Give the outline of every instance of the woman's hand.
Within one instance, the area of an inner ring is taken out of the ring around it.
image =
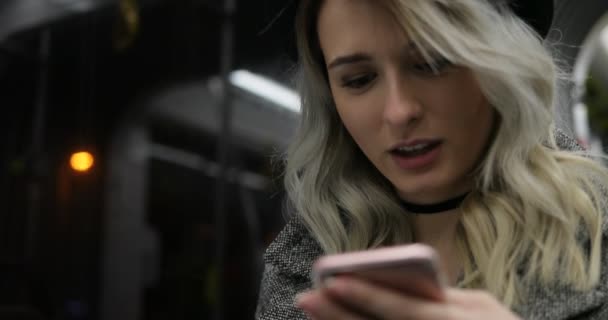
[[[377,286],[365,281],[350,277],[339,277],[329,282],[326,288],[311,291],[298,296],[296,304],[315,320],[334,319],[377,319],[390,320],[394,319],[425,320],[437,319],[446,320],[488,320],[515,320],[520,319],[489,294],[482,291],[455,289],[447,289],[444,301],[439,302],[419,299],[414,297],[404,295],[392,290]]]

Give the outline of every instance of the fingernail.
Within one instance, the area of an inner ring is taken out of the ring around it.
[[[298,308],[307,309],[310,307],[311,294],[306,292],[304,293],[300,293],[296,295],[295,299],[295,303]]]
[[[333,288],[331,287],[335,286],[335,277],[328,277],[324,282],[324,286],[327,288]]]
[[[341,278],[342,279],[330,278],[325,284],[327,289],[333,292],[338,294],[342,294],[344,292],[345,280]]]

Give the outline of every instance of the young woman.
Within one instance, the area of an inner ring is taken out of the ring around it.
[[[606,170],[579,152],[575,142],[555,128],[553,112],[561,73],[541,40],[542,26],[535,29],[512,11],[506,1],[472,0],[301,0],[296,25],[301,71],[302,118],[298,134],[288,154],[285,181],[295,215],[268,250],[257,315],[258,319],[354,319],[608,319],[608,253],[602,242],[608,235],[608,227],[604,219]],[[321,255],[413,242],[427,243],[437,250],[450,283],[445,302],[426,301],[351,277],[333,280],[327,289],[311,289],[310,264]],[[527,6],[540,2],[525,0],[518,5]]]

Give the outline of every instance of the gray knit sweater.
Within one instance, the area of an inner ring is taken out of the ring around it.
[[[306,319],[304,313],[293,305],[296,294],[310,289],[312,285],[310,276],[312,264],[324,252],[297,218],[293,218],[268,248],[264,257],[265,265],[256,315],[256,319],[262,320],[289,319]],[[604,235],[602,261],[602,273],[600,283],[596,288],[588,292],[581,293],[565,287],[555,287],[547,288],[540,285],[530,287],[527,302],[515,310],[523,319],[530,320],[536,319],[559,320],[608,320],[608,222],[606,218],[603,227]],[[561,149],[572,150],[578,149],[575,141],[558,132],[558,144]]]

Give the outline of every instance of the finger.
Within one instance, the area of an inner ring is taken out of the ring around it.
[[[482,306],[490,304],[495,300],[492,295],[491,295],[485,291],[479,290],[461,289],[453,288],[446,289],[447,302],[451,303],[465,307],[478,306]]]
[[[343,302],[348,305],[352,305],[366,313],[382,319],[423,319],[427,320],[442,319],[447,319],[450,312],[450,307],[448,304],[431,301],[405,295],[396,291],[388,289],[354,278],[339,277],[334,279],[327,284],[327,288],[328,294]]]
[[[507,319],[519,319],[517,315],[500,303],[498,299],[488,292],[480,290],[454,289],[448,289],[446,295],[449,303],[454,306],[454,309],[462,311],[464,313],[473,314],[477,314],[478,318],[483,318],[483,314],[493,314],[497,316],[494,318]]]
[[[315,291],[311,292],[305,293],[297,297],[296,305],[303,310],[315,320],[333,319],[350,320],[364,320],[364,318],[348,310],[331,299],[326,293],[319,291]]]

